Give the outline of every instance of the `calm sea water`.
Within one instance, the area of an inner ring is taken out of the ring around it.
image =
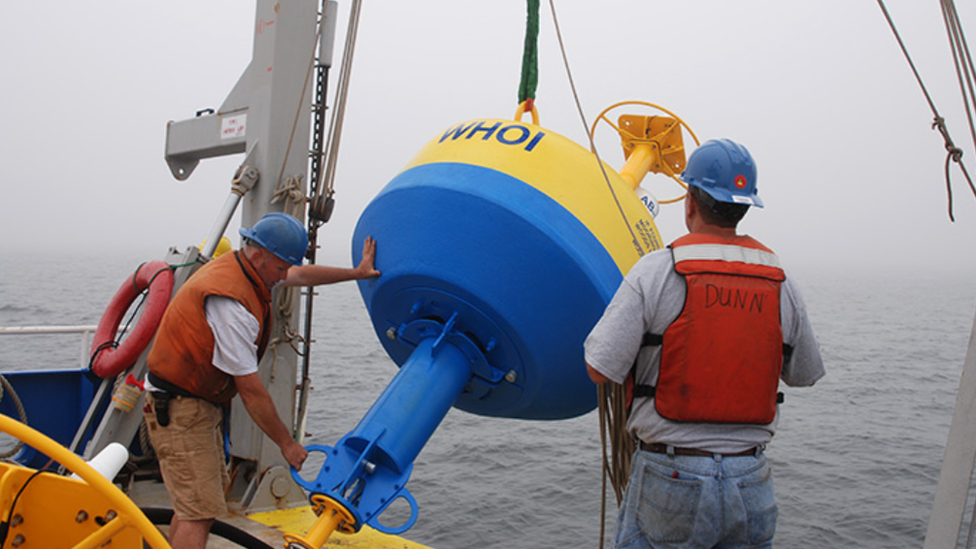
[[[780,510],[776,547],[839,547],[914,548],[922,546],[976,304],[976,288],[971,274],[909,276],[891,272],[880,276],[804,272],[796,273],[822,347],[829,374],[813,389],[788,390],[779,432],[767,452],[772,462]],[[597,413],[570,420],[545,422],[483,418],[452,409],[417,460],[409,486],[420,505],[420,518],[407,537],[439,549],[479,548],[598,547],[602,494]],[[314,385],[307,444],[332,444],[354,427],[396,372],[371,330],[355,285],[347,283],[321,289],[317,300],[313,375]],[[0,326],[96,324],[107,302],[143,257],[71,258],[0,256]],[[62,366],[74,367],[80,353],[78,342],[55,336],[0,337],[0,370]],[[609,495],[607,536],[611,536],[615,502]]]

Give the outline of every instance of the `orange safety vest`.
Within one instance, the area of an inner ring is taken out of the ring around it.
[[[686,422],[766,424],[775,419],[778,385],[783,363],[784,347],[780,313],[780,288],[785,276],[774,253],[751,237],[739,236],[728,238],[692,233],[676,240],[671,246],[676,272],[684,276],[687,283],[687,294],[683,310],[659,340],[663,346],[657,387],[652,390],[658,414],[668,419]]]
[[[258,348],[258,361],[263,354],[269,338],[271,294],[253,267],[240,252],[223,255],[200,268],[179,290],[166,310],[147,360],[148,369],[156,378],[203,399],[219,404],[226,404],[236,395],[237,389],[232,376],[213,366],[214,336],[206,318],[204,304],[207,297],[212,295],[228,297],[240,302],[261,324],[256,344]]]

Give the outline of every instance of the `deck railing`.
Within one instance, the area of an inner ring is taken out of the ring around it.
[[[0,336],[7,335],[18,335],[22,336],[33,335],[70,334],[80,335],[79,367],[87,367],[90,357],[92,337],[98,326],[92,325],[78,325],[76,326],[31,326],[9,327],[0,327]]]

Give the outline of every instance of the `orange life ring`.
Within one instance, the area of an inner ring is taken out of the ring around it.
[[[93,338],[90,369],[101,378],[113,377],[132,366],[151,341],[155,334],[170,299],[174,283],[173,271],[165,261],[154,260],[143,264],[131,279],[124,282],[108,305],[98,325]],[[148,288],[149,290],[143,310],[136,326],[120,345],[114,346],[115,336],[123,317],[134,300]]]

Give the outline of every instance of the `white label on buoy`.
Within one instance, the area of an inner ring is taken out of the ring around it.
[[[635,193],[645,206],[652,217],[652,218],[656,218],[660,210],[660,206],[654,195],[642,187],[636,187]]]

